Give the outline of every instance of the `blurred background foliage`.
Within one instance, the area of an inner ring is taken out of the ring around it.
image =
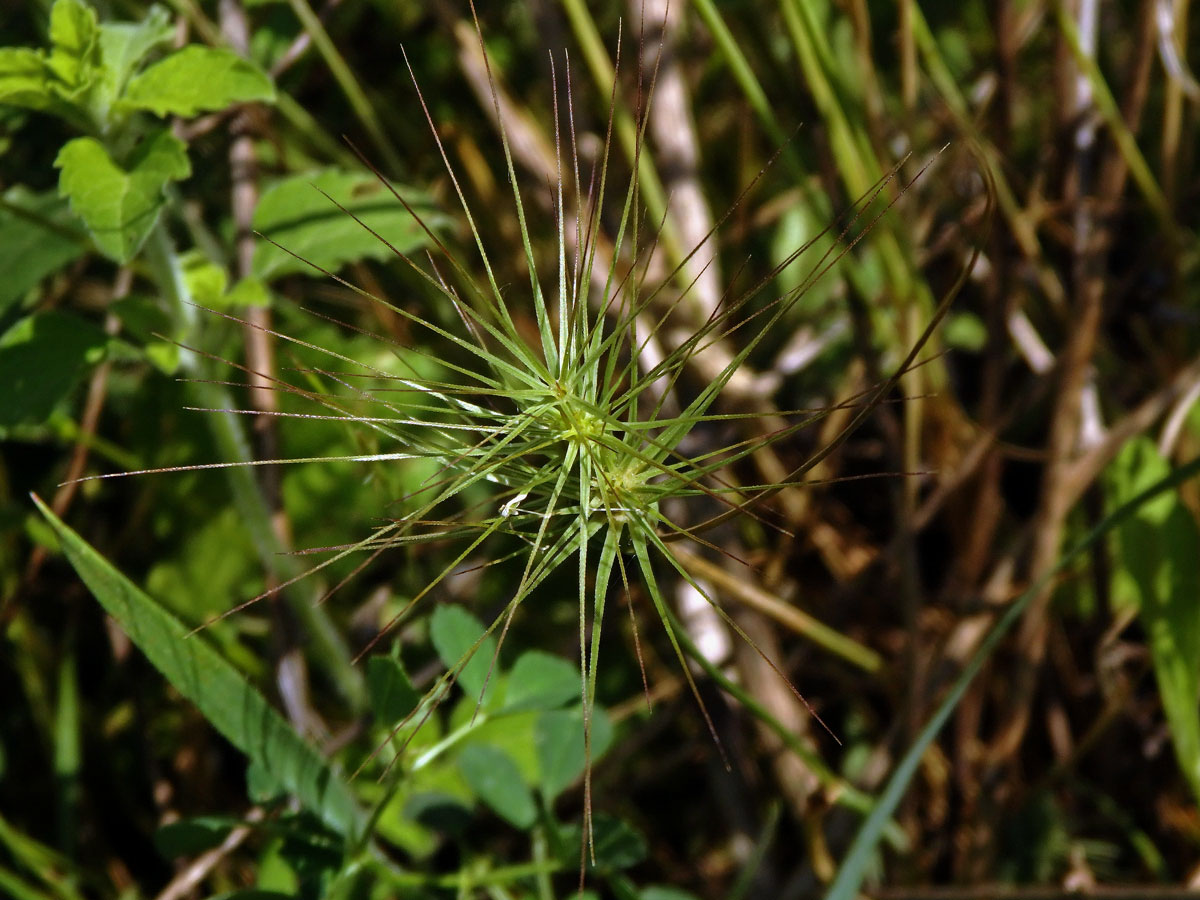
[[[342,137],[396,183],[440,239],[474,261],[472,241],[421,105],[435,123],[507,294],[527,279],[497,124],[507,130],[538,251],[553,266],[553,53],[564,107],[568,49],[575,141],[584,171],[597,159],[616,95],[610,179],[624,185],[635,170],[632,119],[654,78],[646,152],[635,166],[648,221],[661,226],[657,262],[682,310],[655,338],[671,348],[727,297],[761,310],[800,284],[823,252],[832,263],[739,372],[721,411],[761,413],[752,425],[712,423],[693,452],[778,429],[787,410],[835,408],[813,427],[738,468],[743,484],[771,483],[840,438],[851,402],[895,371],[974,252],[980,254],[940,333],[873,415],[808,474],[821,484],[778,492],[763,511],[709,537],[752,568],[694,545],[684,563],[802,691],[839,740],[819,729],[779,677],[679,585],[676,608],[718,679],[701,683],[730,767],[725,769],[643,595],[620,598],[635,616],[653,707],[647,710],[629,614],[620,608],[606,638],[594,788],[598,861],[588,889],[619,898],[820,897],[875,796],[1000,613],[1110,511],[1194,456],[1200,441],[1195,122],[1194,26],[1186,0],[1005,0],[970,2],[779,0],[485,3],[477,10],[499,99],[493,102],[468,4],[369,0],[139,0],[26,2],[0,8],[0,786],[0,892],[14,897],[276,895],[556,897],[574,891],[582,807],[575,596],[569,580],[548,582],[515,622],[478,721],[471,722],[480,675],[407,746],[394,795],[375,782],[386,761],[368,756],[507,603],[520,562],[467,568],[363,668],[349,661],[455,554],[436,544],[343,560],[206,629],[232,691],[252,684],[341,773],[365,766],[351,788],[358,803],[381,803],[371,849],[347,856],[335,815],[255,757],[249,771],[226,715],[163,679],[83,585],[28,495],[34,491],[87,542],[148,599],[192,628],[303,571],[291,549],[341,547],[395,516],[435,469],[420,460],[204,470],[202,463],[371,455],[380,448],[370,429],[272,414],[314,412],[311,399],[249,383],[258,372],[298,385],[352,371],[314,348],[387,369],[401,363],[436,379],[451,349],[255,235],[259,231],[324,270],[454,330],[459,317],[314,185],[408,253],[431,245]],[[1109,883],[1200,887],[1200,602],[1194,483],[1149,502],[1034,595],[919,764],[884,839],[857,873],[895,898],[999,883],[1076,890]],[[846,212],[894,170],[890,211]],[[177,467],[185,470],[79,483],[80,476]],[[705,352],[726,359],[747,336],[734,331]],[[712,377],[698,357],[689,391]]]

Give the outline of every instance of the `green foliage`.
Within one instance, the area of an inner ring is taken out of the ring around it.
[[[70,227],[72,220],[64,201],[50,193],[34,194],[20,184],[5,192],[0,203],[0,274],[0,317],[13,304],[21,299],[45,277],[59,270],[82,254],[84,250],[83,236],[74,234]]]
[[[344,781],[225,659],[216,653],[201,636],[190,635],[186,627],[128,581],[39,501],[39,506],[62,543],[62,549],[98,601],[179,692],[198,706],[210,723],[284,789],[297,795],[312,811],[348,841],[358,840],[364,820],[357,802]]]
[[[273,102],[274,88],[269,78],[253,64],[230,51],[193,45],[184,48],[146,69],[130,80],[121,98],[123,103],[132,109],[145,109],[159,116],[175,115],[190,117],[202,112],[223,109],[232,104],[256,101]]]
[[[1114,603],[1134,605],[1146,631],[1156,679],[1179,765],[1194,795],[1200,801],[1200,716],[1196,716],[1200,695],[1200,567],[1200,527],[1179,493],[1165,493],[1144,504],[1115,531],[1117,558],[1120,564],[1114,579]],[[1125,503],[1158,481],[1169,476],[1171,468],[1149,439],[1141,438],[1129,442],[1110,466],[1111,502],[1115,506]]]
[[[107,341],[103,333],[88,322],[72,314],[61,312],[46,312],[21,319],[0,336],[0,383],[8,392],[6,402],[0,406],[0,428],[42,423],[85,374],[89,367],[98,363],[103,356]]]
[[[526,785],[516,765],[504,751],[490,745],[477,743],[466,746],[458,757],[458,767],[471,790],[496,813],[517,828],[527,829],[533,825],[538,815],[532,793]]]
[[[383,655],[374,655],[367,660],[367,683],[372,709],[381,722],[386,724],[400,721],[410,714],[416,707],[420,699],[398,660]]]
[[[266,280],[294,272],[322,278],[322,270],[335,273],[348,262],[365,259],[388,260],[395,252],[408,253],[424,244],[427,237],[416,220],[373,175],[362,173],[327,170],[308,175],[291,176],[266,189],[255,209],[253,226],[273,243],[260,242],[254,251],[254,274]],[[428,197],[405,187],[401,191],[414,210],[434,227],[443,220],[435,216]]]
[[[443,605],[436,609],[430,619],[430,631],[432,642],[442,662],[448,667],[458,670],[457,680],[469,696],[484,707],[496,693],[494,685],[490,683],[492,661],[497,649],[496,642],[485,634],[485,628],[477,619],[459,605]]]
[[[100,142],[90,138],[76,138],[63,147],[55,161],[55,166],[61,170],[58,192],[70,200],[72,208],[87,227],[98,249],[116,262],[127,262],[136,254],[155,225],[164,200],[163,192],[168,182],[187,178],[191,171],[184,144],[164,129],[143,139],[128,160],[126,169],[117,165]]]
[[[1146,439],[1131,440],[1104,473],[1110,515],[1016,600],[994,609],[994,587],[1023,576],[1024,550],[1056,534],[1018,505],[1045,501],[1056,461],[1030,483],[1008,451],[1051,429],[1036,402],[1074,357],[1031,376],[1003,332],[1028,318],[1053,354],[1077,325],[1076,273],[1104,273],[1104,314],[1091,381],[1108,422],[1197,346],[1179,299],[1196,279],[1178,107],[1153,154],[1139,146],[1184,95],[1155,68],[1125,95],[1104,75],[1145,56],[1120,33],[1093,54],[1065,4],[1018,4],[1003,67],[979,64],[996,42],[990,6],[737,0],[671,5],[684,24],[663,60],[625,18],[620,54],[609,39],[626,9],[618,4],[479,5],[481,35],[420,3],[184,2],[54,0],[15,15],[0,61],[0,664],[0,727],[0,854],[0,894],[25,898],[149,895],[166,869],[128,855],[170,813],[154,844],[177,869],[228,841],[200,890],[238,900],[572,896],[585,873],[589,900],[689,900],[687,890],[641,883],[679,872],[701,896],[738,898],[832,877],[830,900],[848,899],[895,872],[1050,882],[1080,874],[1177,878],[1195,843],[1190,800],[1200,801],[1200,626],[1195,497],[1174,492],[1198,467],[1173,468],[1200,434],[1192,423],[1167,459]],[[1079,678],[1046,691],[1067,710],[1068,758],[1047,760],[1039,734],[1005,759],[982,762],[1009,685],[968,692],[979,673],[1007,674],[1001,639],[1046,586],[1107,534],[1113,555],[1058,585],[1114,600],[1048,630]],[[875,661],[861,669],[797,649],[810,631],[778,632],[781,655],[710,660],[674,606],[698,594],[732,637],[763,608],[790,630],[797,610]],[[1075,122],[1039,123],[1051,43],[1069,48],[1055,83],[1088,84],[1106,146],[1046,155],[1043,136],[1073,132]],[[666,101],[702,152],[695,170],[646,137],[659,62],[693,94]],[[1088,201],[1090,171],[1113,173],[1121,162],[1134,177],[1118,219],[1089,218],[1060,180]],[[810,691],[837,742],[795,725],[808,701],[753,696],[759,663]],[[696,193],[728,213],[693,257],[679,200]],[[1142,790],[1156,744],[1169,731],[1182,777]],[[725,757],[748,789],[702,791],[703,753]],[[1080,652],[1098,618],[1112,612],[1119,662]],[[931,150],[950,141],[937,176],[898,190]],[[555,52],[551,89],[541,40],[562,28],[573,69]],[[918,352],[964,282],[965,301],[926,355]],[[1127,284],[1155,292],[1154,317],[1131,316]],[[859,479],[879,471],[907,473],[903,487],[873,491]],[[933,745],[963,698],[972,700],[955,740]],[[370,147],[386,179],[340,144],[341,132]],[[691,690],[699,713],[640,697]],[[956,673],[928,653],[976,646]],[[696,285],[705,266],[723,273],[707,307]],[[965,862],[952,850],[992,836],[991,852]],[[30,488],[54,500],[43,520],[24,501]],[[995,198],[1005,233],[978,228]],[[992,808],[980,785],[1018,786]],[[750,853],[732,825],[763,827]],[[870,795],[886,759],[897,759],[880,797]],[[187,631],[247,600],[246,608],[194,634]],[[1108,244],[1121,256],[1090,260],[1081,248]],[[1076,475],[1101,457],[1081,444]],[[1141,125],[1126,121],[1123,105],[1150,110]],[[139,479],[63,481],[136,472]]]

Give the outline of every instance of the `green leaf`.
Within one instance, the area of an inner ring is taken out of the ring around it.
[[[0,405],[0,427],[42,423],[75,386],[90,366],[101,361],[107,340],[103,332],[84,320],[66,313],[54,311],[21,319],[0,337],[0,393],[5,399]]]
[[[543,794],[549,799],[555,798],[583,773],[586,764],[582,710],[577,708],[572,710],[555,710],[541,714],[535,726],[535,745],[540,767],[540,784]],[[613,734],[611,723],[603,710],[597,708],[592,715],[592,761],[598,759],[610,746]]]
[[[532,650],[521,655],[513,666],[508,679],[506,696],[503,708],[506,712],[526,709],[555,709],[581,696],[581,678],[577,667],[562,658],[537,650]]]
[[[62,543],[63,552],[100,603],[155,666],[184,697],[192,701],[215,728],[290,791],[328,827],[349,840],[357,840],[365,823],[364,815],[348,785],[311,746],[294,731],[277,711],[200,635],[190,635],[184,625],[138,589],[35,497],[35,501]]]
[[[52,193],[35,194],[19,184],[5,192],[0,203],[0,315],[46,276],[55,272],[80,255],[87,248],[83,234],[73,232],[71,226],[74,222],[66,202]]]
[[[517,766],[506,753],[488,744],[474,743],[464,747],[458,758],[458,767],[471,790],[496,813],[517,828],[528,829],[533,825],[538,815],[532,793],[521,777]]]
[[[156,849],[162,857],[168,860],[186,856],[195,856],[219,845],[225,838],[240,822],[235,818],[223,816],[197,816],[169,823],[159,827],[154,833],[153,840]]]
[[[439,657],[448,668],[454,668],[460,665],[485,631],[483,625],[472,615],[460,606],[448,604],[438,606],[431,618],[430,629],[431,638]],[[495,693],[495,677],[487,686],[487,695],[481,698],[495,654],[496,642],[490,636],[480,644],[471,657],[461,668],[457,680],[469,697],[485,704]]]
[[[148,110],[160,116],[175,115],[189,117],[205,111],[221,110],[235,103],[259,101],[272,102],[275,98],[274,86],[269,76],[254,64],[230,50],[190,45],[151,66],[130,80],[122,98],[122,103],[128,107]]]
[[[100,44],[103,63],[103,83],[107,98],[111,103],[119,97],[129,79],[142,61],[151,51],[170,41],[174,33],[169,14],[162,6],[152,6],[141,23],[108,23],[100,25]]]
[[[368,227],[405,255],[427,244],[429,239],[417,222],[373,175],[327,170],[316,174],[285,179],[264,192],[254,214],[253,227],[286,250],[263,241],[255,250],[252,271],[264,281],[293,273],[324,277],[315,267],[335,272],[347,263],[364,259],[387,260],[394,258],[392,250],[362,226]],[[427,197],[414,189],[398,187],[398,192],[432,229],[448,221],[436,212]],[[338,204],[362,221],[361,225],[339,208]]]
[[[56,0],[51,10],[49,32],[52,48],[47,65],[63,83],[68,96],[76,97],[98,80],[101,66],[96,11],[81,0]]]
[[[645,858],[647,850],[644,838],[639,832],[626,822],[604,813],[596,813],[593,819],[593,842],[595,854],[595,865],[588,858],[588,868],[609,872],[614,872],[634,866]],[[578,861],[578,849],[580,845],[580,829],[578,825],[562,828],[559,845],[565,861]]]
[[[0,47],[0,102],[40,110],[53,108],[59,101],[51,86],[57,80],[47,64],[44,53],[28,48]]]
[[[77,138],[67,143],[58,154],[54,165],[60,169],[59,194],[70,199],[72,208],[86,224],[98,249],[116,262],[123,263],[131,259],[155,225],[163,201],[163,190],[169,181],[188,177],[191,171],[184,143],[163,129],[146,138],[132,153],[129,170],[118,167],[101,144],[93,138]]]
[[[374,655],[367,659],[366,673],[367,685],[371,707],[380,723],[387,725],[398,722],[415,708],[420,699],[399,661],[386,655]]]
[[[270,305],[270,294],[265,284],[255,276],[249,276],[238,281],[225,295],[221,300],[225,308],[251,307],[266,307]]]
[[[1164,710],[1179,764],[1196,798],[1200,799],[1200,718],[1197,714],[1197,703],[1200,699],[1200,528],[1177,492],[1170,492],[1144,505],[1116,531],[1118,558],[1122,564],[1114,578],[1114,601],[1135,601],[1145,629]],[[1109,476],[1114,488],[1111,502],[1119,505],[1169,473],[1171,468],[1150,439],[1143,437],[1129,441],[1111,465]]]
[[[224,268],[212,262],[201,251],[193,249],[180,254],[179,258],[182,269],[182,276],[192,301],[203,306],[216,307],[221,305],[228,286],[228,273]]]

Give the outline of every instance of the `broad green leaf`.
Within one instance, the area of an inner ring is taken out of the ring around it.
[[[532,793],[521,777],[516,765],[506,753],[488,744],[472,743],[464,748],[458,758],[458,767],[467,783],[475,794],[496,813],[517,828],[527,829],[533,825],[538,815]]]
[[[241,823],[238,819],[226,816],[196,816],[169,823],[159,827],[154,833],[153,840],[156,849],[165,859],[172,860],[178,857],[197,855],[219,845],[232,830]]]
[[[429,240],[417,222],[373,175],[329,170],[311,175],[290,177],[263,192],[253,218],[254,228],[280,247],[264,241],[254,250],[253,272],[265,281],[292,273],[324,277],[315,267],[335,272],[348,263],[364,259],[387,260],[394,258],[393,251],[363,226],[367,226],[401,252],[406,254],[425,245]],[[439,227],[448,220],[436,212],[425,195],[411,188],[397,187],[399,193],[430,227]],[[361,224],[339,209],[339,205],[359,219]]]
[[[149,110],[159,116],[174,115],[189,117],[205,111],[221,110],[235,103],[258,101],[272,102],[276,95],[270,77],[254,64],[230,50],[190,45],[149,67],[130,80],[122,98],[122,103],[132,108]]]
[[[48,275],[52,274],[80,255],[86,248],[86,239],[72,227],[75,223],[64,200],[52,193],[34,194],[22,186],[15,186],[4,193],[0,207],[0,314]]]
[[[368,658],[366,677],[371,707],[380,723],[386,726],[401,720],[415,708],[420,699],[399,661],[386,655],[375,655]]]
[[[555,798],[583,773],[586,764],[582,708],[570,710],[554,710],[541,714],[535,726],[535,745],[540,767],[540,785],[542,793],[549,799]],[[610,746],[613,734],[611,723],[603,710],[598,708],[593,712],[591,727],[592,761],[597,760]]]
[[[155,666],[183,696],[193,702],[216,729],[289,790],[328,827],[349,840],[357,839],[366,819],[348,785],[311,746],[300,737],[277,711],[200,635],[189,636],[183,624],[138,589],[35,497],[36,503],[60,539],[64,554],[100,603]]]
[[[268,771],[258,762],[251,760],[246,769],[246,790],[247,796],[252,802],[260,804],[267,804],[283,799],[288,792],[286,788],[278,782],[272,773]]]
[[[107,339],[103,332],[83,319],[63,312],[53,311],[21,319],[0,337],[0,397],[6,398],[0,404],[0,427],[43,423],[83,376],[89,367],[102,359]]]
[[[527,709],[555,709],[581,696],[581,680],[578,668],[562,658],[537,650],[531,650],[521,655],[512,668],[507,683],[507,690],[503,708],[506,712]]]
[[[80,0],[56,0],[51,10],[49,32],[52,48],[47,64],[62,82],[67,96],[78,96],[100,78],[100,60],[99,37],[96,13],[93,8]]]
[[[114,101],[119,97],[127,82],[144,58],[153,50],[169,42],[174,32],[168,12],[161,6],[152,6],[142,21],[138,23],[107,23],[100,26],[100,43],[103,66],[103,84],[108,102]]]
[[[1114,601],[1135,602],[1147,634],[1157,682],[1179,764],[1195,796],[1200,800],[1200,715],[1196,714],[1200,695],[1200,531],[1194,517],[1177,492],[1171,492],[1143,505],[1134,516],[1116,530],[1118,558],[1122,564],[1114,576]],[[1142,437],[1129,442],[1110,466],[1110,479],[1114,487],[1112,503],[1120,504],[1171,472],[1169,462],[1161,457],[1150,439]]]
[[[155,224],[163,201],[163,191],[169,181],[187,178],[191,172],[185,144],[165,130],[160,130],[145,139],[133,152],[128,170],[120,168],[112,159],[102,144],[91,138],[77,138],[67,143],[58,154],[55,164],[60,170],[59,193],[70,200],[72,208],[86,224],[98,249],[115,262],[128,262],[141,246]]]
[[[485,631],[484,626],[472,615],[460,606],[447,604],[438,606],[431,618],[430,629],[431,638],[439,657],[448,668],[458,667]],[[496,647],[495,639],[487,637],[474,652],[469,661],[462,665],[457,680],[468,696],[474,701],[480,700],[491,669]],[[486,695],[481,699],[485,704],[495,692],[496,677],[491,678]]]

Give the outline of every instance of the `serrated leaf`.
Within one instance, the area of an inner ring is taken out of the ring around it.
[[[488,744],[472,743],[464,748],[458,758],[459,770],[475,795],[501,817],[517,828],[527,829],[533,825],[537,817],[537,810],[532,793],[523,780],[516,765],[508,755],[501,750]]]
[[[103,332],[85,320],[63,312],[53,311],[21,319],[0,337],[0,398],[0,427],[43,423],[91,367],[101,360],[107,339]]]
[[[49,36],[53,47],[47,62],[49,67],[62,82],[68,95],[77,96],[100,78],[100,59],[98,26],[95,9],[79,0],[56,0],[51,10],[49,28]]]
[[[329,170],[314,174],[291,177],[264,191],[253,217],[254,228],[285,249],[263,241],[255,248],[253,272],[264,281],[293,273],[324,277],[315,267],[335,272],[348,263],[364,259],[393,260],[393,251],[362,226],[368,227],[405,255],[427,244],[429,239],[416,221],[373,175]],[[431,228],[439,227],[445,222],[422,192],[401,186],[396,189]],[[362,221],[362,225],[338,208],[338,204]]]
[[[121,99],[122,104],[132,108],[148,110],[160,116],[175,115],[189,117],[205,111],[221,110],[235,103],[260,101],[273,103],[275,96],[274,85],[268,75],[253,63],[226,49],[189,45],[151,66],[130,80]]]
[[[415,708],[420,698],[400,663],[389,656],[375,655],[367,659],[366,679],[371,708],[380,723],[390,725],[401,720]]]
[[[55,272],[80,255],[86,249],[86,241],[82,233],[75,233],[74,222],[66,202],[51,192],[34,194],[21,186],[15,186],[3,194],[4,208],[0,208],[0,315],[46,276]]]
[[[1177,492],[1168,492],[1147,503],[1115,531],[1121,566],[1114,579],[1114,600],[1135,602],[1146,633],[1164,710],[1169,725],[1177,759],[1195,797],[1200,800],[1200,716],[1196,715],[1200,692],[1200,528]],[[1110,466],[1113,505],[1125,502],[1171,472],[1169,462],[1161,457],[1150,438],[1130,440]]]
[[[577,708],[572,710],[554,710],[541,714],[535,726],[535,744],[540,770],[540,785],[542,793],[549,799],[555,798],[583,773],[586,764],[582,710]],[[612,725],[602,709],[595,709],[592,718],[592,762],[598,760],[612,743]]]
[[[349,787],[329,765],[201,635],[190,636],[182,623],[136,587],[35,497],[35,502],[58,536],[63,552],[89,589],[135,644],[182,695],[195,704],[213,726],[296,797],[328,827],[348,840],[358,839],[366,819]]]
[[[121,169],[112,159],[103,145],[93,138],[77,138],[64,145],[55,161],[55,166],[60,169],[59,194],[69,199],[72,208],[86,224],[98,249],[114,261],[121,263],[129,261],[141,246],[155,224],[163,201],[163,190],[168,182],[188,177],[191,171],[184,143],[164,129],[146,138],[132,153],[128,170]]]
[[[507,683],[507,690],[503,710],[510,711],[529,709],[555,709],[581,696],[581,678],[578,668],[564,659],[542,651],[532,650],[522,654],[512,668]]]
[[[108,102],[115,101],[141,62],[151,51],[169,42],[174,32],[168,11],[159,6],[153,6],[140,23],[106,23],[101,25],[99,39],[103,64],[103,82]]]
[[[431,618],[430,629],[431,639],[440,659],[449,669],[459,666],[466,654],[470,652],[485,630],[483,625],[472,615],[460,606],[447,604],[438,606]],[[462,688],[472,700],[480,700],[494,658],[496,644],[494,638],[488,637],[475,651],[470,660],[463,665],[457,679]],[[495,694],[496,678],[493,677],[487,687],[487,694],[481,699],[484,704]]]

